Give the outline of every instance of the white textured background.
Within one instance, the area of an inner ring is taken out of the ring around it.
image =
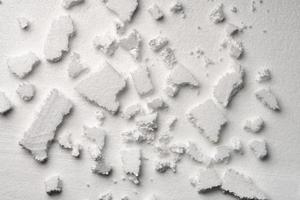
[[[69,11],[65,11],[58,0],[3,0],[0,10],[0,90],[4,91],[15,106],[13,111],[6,117],[0,116],[0,200],[29,200],[51,199],[44,190],[44,178],[53,173],[60,173],[64,183],[63,194],[51,198],[54,199],[71,199],[78,200],[86,198],[95,199],[98,194],[108,191],[112,191],[116,200],[125,194],[134,199],[142,199],[149,194],[156,193],[163,199],[179,200],[188,199],[226,200],[235,198],[217,191],[200,196],[190,185],[188,178],[201,165],[197,165],[189,159],[185,159],[178,165],[178,174],[168,173],[161,175],[154,172],[153,159],[151,147],[143,147],[145,156],[150,159],[144,162],[141,180],[142,184],[138,187],[127,181],[121,181],[122,171],[120,167],[119,150],[122,145],[119,136],[120,132],[133,125],[125,122],[121,119],[107,115],[104,127],[110,131],[105,156],[114,168],[112,176],[105,178],[91,173],[90,168],[92,164],[85,151],[81,160],[73,159],[68,151],[64,151],[57,144],[51,145],[49,160],[45,165],[39,164],[25,151],[18,145],[18,141],[33,119],[48,91],[52,88],[57,88],[72,100],[76,106],[73,113],[65,122],[58,133],[68,130],[79,136],[83,125],[94,126],[97,122],[94,115],[97,108],[84,100],[72,89],[83,76],[74,81],[70,80],[66,72],[69,55],[58,64],[49,64],[43,58],[43,44],[52,19],[62,14],[70,14],[78,31],[71,43],[71,50],[80,53],[82,60],[87,62],[91,67],[92,71],[96,71],[102,61],[106,58],[116,69],[125,74],[139,65],[125,52],[120,48],[113,58],[108,59],[93,48],[92,41],[95,35],[113,30],[113,23],[116,18],[99,0],[86,0],[86,3]],[[246,53],[241,62],[246,71],[246,86],[234,99],[227,112],[229,123],[223,133],[220,144],[228,144],[232,136],[240,136],[244,144],[251,138],[266,138],[270,149],[270,158],[265,161],[259,161],[247,150],[243,156],[235,155],[228,165],[218,165],[218,172],[222,173],[227,167],[232,167],[252,177],[255,183],[273,200],[296,200],[300,199],[300,76],[300,11],[300,0],[264,0],[263,4],[256,3],[257,9],[256,13],[251,13],[251,0],[223,1],[226,15],[226,23],[253,25],[253,29],[247,29],[240,37],[244,43]],[[162,94],[162,87],[167,71],[160,59],[150,51],[146,43],[159,33],[169,38],[171,47],[175,48],[178,60],[194,73],[201,83],[200,94],[190,89],[182,89],[177,98],[167,100],[171,107],[169,111],[160,114],[161,132],[164,128],[164,120],[170,114],[178,115],[179,120],[174,132],[175,141],[193,140],[201,145],[207,154],[212,154],[216,146],[210,144],[188,123],[183,114],[187,108],[206,99],[212,93],[212,85],[227,69],[228,57],[226,52],[218,52],[219,45],[224,37],[224,25],[213,25],[208,20],[208,14],[219,1],[193,0],[183,1],[187,17],[183,19],[169,13],[170,0],[151,1],[141,0],[140,7],[129,29],[137,28],[144,40],[144,58],[148,57],[153,65],[151,70],[156,89],[155,94]],[[23,103],[14,92],[20,81],[8,72],[6,62],[8,56],[20,54],[30,50],[43,59],[41,64],[26,80],[37,86],[37,95],[31,103]],[[270,67],[273,77],[272,81],[264,85],[270,86],[279,99],[282,109],[280,113],[273,112],[262,106],[255,98],[253,93],[259,86],[255,81],[255,70],[264,66]],[[265,130],[256,136],[242,130],[243,119],[259,114],[266,122]],[[158,24],[151,18],[146,9],[152,2],[156,2],[165,12],[165,20]],[[203,49],[208,57],[217,63],[205,70],[202,60],[188,54],[197,47]],[[129,80],[129,87],[126,93],[121,96],[121,105],[125,106],[140,100]],[[32,21],[30,30],[26,32],[20,30],[16,17],[25,17]],[[237,14],[233,14],[230,9],[234,4],[239,10]],[[221,64],[217,59],[221,57],[225,60]],[[118,184],[114,184],[112,180],[118,180]],[[208,71],[209,77],[204,76]],[[149,178],[155,179],[152,183]],[[199,25],[202,29],[198,30]]]

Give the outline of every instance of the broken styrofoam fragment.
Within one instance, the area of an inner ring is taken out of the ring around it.
[[[164,93],[165,92],[167,96],[171,97],[175,97],[179,91],[179,87],[171,85],[167,85],[164,89]]]
[[[77,140],[76,140],[72,142],[72,150],[71,155],[76,158],[79,158],[83,147],[82,146],[81,142]]]
[[[98,200],[113,200],[113,196],[111,192],[107,192],[109,193],[100,194],[97,199]]]
[[[137,60],[139,60],[141,57],[142,39],[139,33],[135,30],[134,30],[127,34],[127,35],[122,37],[119,41],[120,45],[124,50],[128,51],[131,55],[131,56]]]
[[[157,111],[158,110],[167,108],[168,106],[165,102],[161,97],[158,97],[151,99],[147,101],[147,104],[148,108],[154,111]]]
[[[216,105],[211,99],[209,99],[204,102],[194,107],[189,111],[188,111],[186,115],[188,119],[194,126],[198,128],[203,135],[211,142],[215,143],[219,141],[219,137],[224,125],[227,123],[227,120],[223,114]],[[210,119],[214,119],[215,120],[210,120]]]
[[[172,69],[177,62],[176,55],[175,57],[174,50],[168,47],[167,47],[163,49],[162,49],[159,54],[168,69]]]
[[[104,129],[96,127],[88,127],[84,126],[83,129],[83,136],[91,143],[88,148],[88,150],[92,159],[95,160],[101,160],[103,156],[103,150],[105,145],[105,141],[107,133]]]
[[[173,173],[176,173],[177,169],[177,166],[175,161],[171,160],[158,160],[160,161],[156,161],[155,168],[156,171],[160,173],[164,173],[168,171],[168,170],[172,170]]]
[[[267,145],[265,141],[266,140],[257,139],[253,139],[255,140],[251,140],[248,145],[251,150],[255,156],[259,159],[265,159],[267,157],[268,153]]]
[[[148,12],[149,12],[153,19],[158,20],[159,20],[163,19],[164,15],[161,9],[155,4],[153,5],[152,6],[148,8]]]
[[[228,23],[225,28],[226,35],[228,36],[232,36],[236,34],[240,31],[240,28],[238,26]]]
[[[58,194],[56,193],[61,193],[62,191],[62,181],[59,175],[54,175],[46,178],[44,184],[45,182],[45,189],[47,194],[49,195]]]
[[[228,163],[231,157],[231,150],[232,152],[231,148],[230,148],[226,146],[220,145],[222,146],[217,146],[216,151],[213,157],[214,161],[214,162],[219,163]]]
[[[135,120],[137,126],[140,131],[152,132],[157,130],[158,126],[158,114],[157,112],[153,112],[155,113],[146,114],[142,116],[137,117]]]
[[[122,76],[109,64],[105,62],[103,67],[100,71],[93,74],[79,83],[75,89],[84,97],[90,101],[95,102],[99,106],[108,111],[114,114],[118,111],[119,107],[119,103],[117,100],[117,96],[121,91],[125,89],[126,85],[126,82]]]
[[[215,169],[211,168],[208,168],[204,169],[200,169],[197,174],[197,175],[190,178],[190,182],[192,186],[194,186],[199,193],[206,192],[210,190],[214,189],[220,186],[221,186],[222,181],[221,180]]]
[[[236,152],[243,153],[243,147],[240,139],[235,137],[230,140],[232,150]]]
[[[151,94],[154,90],[150,75],[148,68],[144,66],[141,66],[131,72],[131,76],[134,83],[135,88],[137,92],[140,96],[143,96]]]
[[[186,153],[186,145],[182,144],[178,143],[180,144],[174,144],[170,145],[169,149],[170,151],[170,152],[180,155],[182,155]]]
[[[190,158],[199,163],[207,163],[209,159],[208,158],[202,151],[202,149],[196,145],[196,144],[192,142],[188,142],[187,148],[186,149],[186,153]]]
[[[132,104],[125,108],[122,114],[122,117],[128,120],[133,118],[142,111],[141,105],[139,104]]]
[[[235,95],[243,88],[244,78],[244,72],[242,69],[237,71],[235,70],[231,72],[228,72],[219,79],[214,87],[213,93],[214,97],[217,101],[219,103],[224,107],[227,107],[230,103]]]
[[[104,33],[104,34],[100,36],[96,36],[93,41],[94,46],[97,50],[101,50],[102,52],[108,56],[113,56],[118,47],[118,42],[108,33]]]
[[[168,39],[166,37],[158,36],[150,40],[148,44],[151,49],[155,52],[158,52],[162,50],[168,43]]]
[[[47,153],[50,144],[54,138],[56,133],[55,133],[57,128],[63,121],[64,116],[70,113],[71,109],[73,106],[72,102],[57,90],[53,89],[48,96],[45,101],[43,106],[42,106],[40,111],[35,119],[29,128],[24,134],[22,138],[19,143],[22,147],[29,151],[36,160],[42,162],[46,160],[48,156]]]
[[[72,149],[72,134],[70,132],[66,132],[62,134],[58,137],[58,142],[61,147],[65,149]]]
[[[140,181],[139,180],[141,164],[142,164],[141,159],[141,153],[140,149],[136,148],[129,148],[121,151],[121,156],[122,166],[125,173],[128,179],[129,180],[135,184],[139,184]]]
[[[179,119],[175,116],[171,116],[167,121],[166,123],[169,131],[172,131],[174,128],[178,120]]]
[[[44,49],[45,58],[50,62],[56,62],[60,61],[63,57],[69,50],[69,42],[70,38],[74,36],[76,31],[75,30],[72,19],[68,16],[60,16],[52,22],[51,26],[49,31],[45,42]]]
[[[134,130],[130,130],[122,132],[121,135],[122,138],[125,143],[141,143],[148,139],[144,137],[145,135],[140,131],[136,129],[132,129]]]
[[[263,129],[264,125],[264,121],[261,117],[257,116],[257,117],[250,118],[245,120],[243,128],[248,132],[257,133],[261,131]]]
[[[19,19],[18,17],[18,21],[20,28],[24,30],[28,30],[30,26],[30,21],[26,18],[24,17],[20,17]]]
[[[66,9],[71,9],[71,8],[80,4],[84,3],[85,0],[62,0],[62,7]]]
[[[102,175],[106,176],[110,175],[111,171],[112,171],[112,167],[109,165],[105,163],[104,159],[100,159],[102,160],[97,160],[93,166],[92,167],[92,171],[93,173]]]
[[[69,77],[74,79],[81,75],[82,73],[88,69],[86,64],[81,63],[80,56],[78,53],[74,52],[71,55],[70,61],[68,65],[68,75]]]
[[[5,94],[5,93],[0,91],[0,114],[3,115],[10,111],[13,107],[10,101]]]
[[[258,83],[265,82],[271,80],[272,77],[271,74],[270,70],[267,68],[263,68],[257,71],[256,80]]]
[[[25,101],[29,101],[32,100],[35,94],[35,86],[29,83],[23,83],[19,84],[19,85],[16,91],[16,92],[21,99]]]
[[[225,19],[225,15],[223,9],[223,4],[220,4],[218,5],[210,12],[209,17],[210,21],[211,21],[216,24],[219,23],[223,22]]]
[[[251,178],[244,175],[240,173],[233,169],[227,169],[223,176],[222,181],[221,189],[241,199],[262,200],[266,200],[267,198],[265,194],[254,184]]]
[[[279,111],[280,109],[280,107],[277,99],[271,90],[266,88],[262,88],[255,91],[255,95],[258,100],[263,104],[270,109],[275,111]]]
[[[170,10],[171,12],[175,14],[182,14],[183,16],[184,17],[185,17],[184,8],[183,4],[181,2],[177,1],[175,2],[172,4],[171,3]]]
[[[126,23],[128,23],[131,21],[134,14],[138,7],[139,2],[137,1],[139,0],[126,0],[120,3],[120,1],[118,0],[103,0],[107,8],[117,15],[119,18],[121,20]]]
[[[22,79],[24,78],[31,73],[34,68],[40,64],[40,60],[34,53],[30,52],[17,56],[11,57],[8,58],[7,63],[10,72],[17,76],[18,78]]]
[[[229,55],[233,58],[238,59],[242,58],[241,57],[244,52],[244,48],[242,42],[232,39],[229,39],[228,42],[227,46],[228,46]]]

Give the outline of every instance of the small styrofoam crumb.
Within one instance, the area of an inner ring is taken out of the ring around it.
[[[220,134],[224,126],[227,122],[227,120],[223,114],[214,102],[210,99],[209,99],[204,102],[194,107],[190,110],[188,111],[186,115],[188,119],[194,126],[198,128],[203,135],[211,142],[215,143],[219,141]],[[210,120],[213,119],[215,120]]]
[[[167,96],[171,97],[175,97],[178,93],[179,91],[179,87],[171,85],[166,85],[164,89],[164,93],[165,92]]]
[[[190,180],[191,185],[194,186],[199,193],[207,192],[208,191],[216,188],[220,186],[222,182],[219,176],[214,168],[207,168],[203,169],[200,169],[196,175],[196,176],[191,177]]]
[[[229,54],[232,58],[239,59],[241,58],[243,53],[244,53],[244,48],[242,42],[238,41],[239,40],[229,39],[227,44],[228,48]]]
[[[105,55],[109,56],[113,56],[118,47],[118,43],[115,38],[112,37],[111,34],[107,33],[105,33],[102,35],[96,36],[93,41],[94,46],[97,50],[101,50]]]
[[[138,7],[139,2],[137,1],[139,0],[126,0],[121,2],[118,0],[103,0],[107,8],[117,15],[119,19],[126,23],[129,23],[132,19],[134,14]]]
[[[236,6],[232,6],[230,10],[232,11],[230,12],[237,13],[238,10]]]
[[[29,75],[33,70],[34,68],[40,64],[40,60],[34,53],[30,52],[16,56],[10,57],[9,57],[7,61],[8,68],[12,74],[16,75],[18,78],[22,79]]]
[[[169,47],[165,47],[167,48],[162,49],[159,54],[165,64],[165,65],[168,69],[172,69],[177,62],[177,61],[176,57],[174,53],[174,50]]]
[[[13,107],[10,101],[7,97],[4,92],[0,91],[0,114],[3,115],[10,111]]]
[[[121,134],[122,140],[126,143],[141,143],[148,139],[144,137],[146,136],[140,131],[136,129],[132,129],[132,130],[123,131]]]
[[[108,193],[100,194],[97,198],[97,200],[113,200],[113,196],[111,192],[106,192]]]
[[[227,25],[226,23],[225,31],[227,36],[232,36],[236,34],[240,31],[240,28],[237,26],[230,23],[228,23]]]
[[[97,160],[92,167],[92,169],[91,169],[93,173],[102,175],[106,176],[110,175],[110,174],[112,171],[112,167],[105,162],[104,159],[100,159],[102,160]]]
[[[243,148],[242,143],[240,139],[236,137],[234,137],[230,140],[230,144],[232,145],[230,145],[233,151],[241,153],[243,153]]]
[[[213,157],[215,163],[226,163],[226,165],[229,161],[231,157],[231,150],[232,152],[231,148],[223,145],[219,146],[217,146],[216,151]]]
[[[156,98],[149,99],[147,102],[147,107],[153,111],[155,111],[167,108],[168,106],[164,100],[160,97],[156,97]]]
[[[159,20],[163,19],[164,15],[161,9],[155,4],[152,5],[152,6],[148,8],[148,12],[149,12],[153,19],[158,20]]]
[[[145,66],[141,66],[131,72],[131,76],[134,83],[135,88],[137,92],[140,96],[145,96],[150,94],[154,91],[154,87],[153,86],[148,68]]]
[[[105,62],[103,68],[82,81],[77,85],[75,89],[84,97],[88,100],[94,102],[99,106],[108,111],[114,114],[118,111],[119,107],[119,103],[117,100],[117,96],[121,91],[125,89],[126,85],[125,79],[109,64]]]
[[[261,117],[257,116],[255,117],[253,117],[245,120],[243,127],[247,132],[256,133],[260,132],[263,129],[264,125],[264,121]]]
[[[128,148],[123,150],[119,153],[121,153],[121,157],[122,165],[124,171],[128,179],[129,180],[135,184],[139,184],[140,182],[139,178],[140,174],[140,169],[142,164],[141,157],[141,153],[140,149],[136,148]]]
[[[148,44],[151,49],[155,52],[158,52],[162,50],[168,43],[169,42],[167,38],[166,37],[158,36],[150,40]]]
[[[35,94],[35,86],[29,83],[20,83],[16,91],[16,92],[21,99],[25,101],[29,101],[32,100]]]
[[[262,159],[262,160],[266,158],[268,154],[268,151],[266,141],[261,139],[254,139],[250,141],[248,145],[251,150],[253,153],[258,159]]]
[[[62,7],[66,9],[70,9],[73,8],[73,7],[78,5],[84,3],[85,0],[62,0]]]
[[[80,55],[78,53],[74,52],[72,52],[70,60],[67,71],[68,71],[68,76],[73,79],[77,78],[79,76],[88,69],[86,64],[81,63]]]
[[[177,165],[175,161],[171,160],[158,160],[157,162],[156,160],[155,166],[155,170],[160,173],[164,173],[168,171],[169,170],[170,170],[174,173],[176,173],[177,169]]]
[[[154,113],[147,114],[140,116],[139,116],[135,119],[136,125],[137,126],[139,130],[148,132],[152,132],[157,130],[158,126],[158,113],[156,112],[152,112]]]
[[[63,134],[59,135],[58,139],[57,139],[60,146],[65,149],[72,149],[72,134],[69,132],[64,132]]]
[[[74,36],[76,31],[72,20],[70,16],[60,16],[52,22],[51,26],[46,39],[44,46],[44,52],[46,60],[50,62],[56,62],[60,61],[63,57],[69,50],[69,42],[70,38]]]
[[[122,113],[122,117],[128,120],[132,119],[133,118],[142,111],[141,105],[137,103],[135,104],[133,104],[126,107]]]
[[[116,20],[114,23],[115,31],[118,35],[122,35],[126,32],[126,28],[127,28],[125,23],[119,20]]]
[[[18,17],[18,23],[20,28],[24,30],[28,30],[30,27],[30,21],[28,19],[24,17],[20,17],[19,19]]]
[[[102,125],[106,117],[105,116],[104,112],[102,110],[98,110],[95,112],[96,118],[98,121],[100,125]]]
[[[174,14],[181,14],[181,15],[184,19],[185,17],[186,16],[184,11],[184,7],[182,3],[178,1],[174,2],[170,5],[170,12],[172,12]]]
[[[173,144],[169,146],[170,153],[171,152],[177,154],[182,155],[186,153],[186,145],[181,143],[176,143],[178,144]]]
[[[62,192],[62,181],[59,175],[54,175],[47,177],[44,182],[45,186],[46,193],[49,195],[57,194]]]
[[[132,31],[126,35],[120,38],[119,42],[121,47],[125,50],[129,52],[131,56],[137,60],[139,60],[141,57],[142,39],[138,31],[134,30]]]
[[[167,85],[170,85],[174,87],[177,87],[178,91],[181,87],[188,86],[189,86],[193,88],[197,88],[200,86],[199,82],[193,74],[186,68],[182,65],[180,64],[178,65],[172,69],[168,75],[167,80]],[[172,94],[172,91],[168,91],[170,94],[170,98],[174,93],[173,97],[174,96],[179,92],[175,89]]]
[[[225,15],[223,9],[223,4],[220,4],[218,5],[214,8],[213,9],[210,13],[209,16],[210,21],[211,21],[216,24],[219,23],[223,22],[225,19]]]
[[[175,116],[171,116],[166,122],[167,126],[169,131],[172,131],[174,128],[178,120],[179,119]]]
[[[28,130],[24,132],[23,138],[20,140],[19,144],[24,148],[29,151],[36,160],[41,162],[46,161],[48,155],[48,149],[51,143],[55,136],[57,127],[62,123],[65,115],[69,114],[73,106],[72,102],[57,90],[54,88],[44,102],[44,104],[41,109],[37,116],[30,126]]]
[[[275,111],[279,111],[280,109],[280,107],[277,99],[271,90],[267,88],[261,88],[255,91],[255,95],[258,100],[259,101],[263,104],[270,109]]]
[[[82,144],[81,141],[77,140],[73,141],[72,142],[72,148],[71,155],[76,158],[79,158],[83,147],[82,148]]]
[[[241,199],[262,200],[266,200],[267,198],[265,194],[253,183],[252,179],[233,169],[227,169],[223,176],[222,181],[221,189]]]
[[[105,141],[107,133],[104,129],[96,127],[90,127],[84,126],[83,129],[83,135],[90,143],[88,150],[92,159],[95,160],[101,160],[103,156],[103,150],[105,145]]]
[[[190,158],[199,163],[207,163],[208,161],[208,157],[203,153],[201,148],[196,145],[196,144],[192,142],[188,142],[186,153]]]
[[[257,72],[256,77],[256,81],[259,83],[265,82],[271,80],[272,76],[271,75],[271,71],[267,68],[261,68],[263,69],[259,69]]]
[[[219,104],[220,103],[223,107],[227,107],[230,103],[235,95],[243,88],[244,78],[244,72],[239,65],[240,70],[234,70],[226,73],[218,80],[216,85],[214,86],[213,95]]]

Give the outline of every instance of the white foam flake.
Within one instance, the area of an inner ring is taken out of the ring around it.
[[[250,141],[248,145],[251,150],[255,156],[259,159],[263,159],[262,160],[266,158],[268,154],[268,151],[266,141],[262,139],[254,139]]]
[[[257,90],[256,89],[255,94],[256,98],[263,104],[270,109],[275,111],[279,111],[280,109],[280,107],[277,99],[273,93],[269,88],[261,88]]]
[[[263,129],[264,125],[264,121],[261,117],[257,116],[255,117],[253,117],[245,120],[243,128],[248,132],[254,133],[258,133],[259,132]]]
[[[135,119],[136,124],[139,130],[143,131],[147,131],[152,132],[157,130],[158,126],[158,113],[156,112],[148,114],[147,114],[140,116]]]
[[[139,0],[125,0],[121,2],[118,0],[104,0],[103,2],[105,3],[106,7],[118,16],[120,20],[124,21],[122,22],[127,22],[127,23],[131,21],[135,12],[138,7],[139,2],[137,1]]]
[[[45,185],[45,189],[47,194],[49,195],[58,194],[56,193],[61,193],[62,191],[62,181],[59,175],[54,175],[50,176],[46,178],[44,183]]]
[[[46,39],[44,46],[44,50],[45,58],[50,62],[56,62],[60,61],[63,57],[69,50],[69,42],[70,38],[74,36],[76,31],[72,21],[71,17],[67,16],[60,16],[52,22],[51,26]]]
[[[226,73],[219,79],[214,87],[213,93],[214,97],[217,101],[219,103],[224,107],[226,107],[229,105],[233,98],[238,92],[240,90],[243,88],[244,78],[244,72],[241,68],[240,65],[238,68],[241,70],[235,70]]]
[[[154,91],[154,87],[153,86],[148,68],[145,66],[141,66],[131,72],[131,76],[136,90],[139,95],[141,96],[145,96],[150,94]]]
[[[110,174],[112,171],[112,167],[105,162],[104,159],[100,159],[102,160],[97,160],[92,167],[92,171],[93,173],[102,175],[106,176],[110,175]]]
[[[10,101],[7,97],[4,92],[0,91],[0,114],[3,115],[10,111],[13,107]]]
[[[158,97],[150,99],[147,101],[147,105],[150,110],[155,111],[167,108],[168,106],[165,102],[161,97]]]
[[[100,194],[97,199],[98,200],[113,200],[113,196],[111,192],[107,192],[107,193]]]
[[[60,146],[65,149],[72,149],[72,134],[69,132],[64,132],[63,134],[59,135],[58,139],[57,139]]]
[[[120,152],[121,154],[121,159],[124,172],[129,180],[135,184],[139,184],[140,182],[139,178],[140,174],[140,169],[142,164],[141,157],[141,153],[140,149],[136,148],[129,148],[125,149]]]
[[[271,80],[272,76],[271,75],[271,71],[267,68],[261,68],[263,69],[259,69],[257,72],[256,77],[256,81],[259,83],[266,82],[270,80]]]
[[[165,64],[166,68],[171,69],[172,69],[177,62],[176,55],[175,57],[174,50],[169,47],[165,47],[167,48],[162,49],[159,54]]]
[[[244,53],[244,49],[243,45],[241,41],[238,41],[234,39],[229,39],[228,42],[228,48],[229,54],[232,58],[239,59],[241,58],[243,53]]]
[[[175,116],[171,116],[166,122],[167,126],[169,131],[172,131],[175,127],[176,124],[178,120],[179,119]]]
[[[82,144],[81,141],[77,140],[73,140],[75,141],[72,141],[72,148],[71,155],[76,158],[79,158],[83,147],[82,148]]]
[[[220,4],[218,5],[214,8],[213,9],[210,13],[209,16],[210,21],[211,21],[216,24],[219,23],[223,22],[225,19],[225,15],[223,9],[223,4]]]
[[[101,160],[103,157],[103,150],[105,145],[105,141],[107,133],[104,129],[96,127],[90,127],[84,126],[83,129],[83,135],[90,143],[88,149],[89,152],[92,159],[95,160]]]
[[[121,37],[119,41],[120,42],[120,46],[125,50],[129,52],[129,53],[134,59],[139,60],[141,57],[142,39],[139,33],[135,30],[133,30],[125,36]]]
[[[68,65],[68,76],[73,79],[77,78],[78,77],[84,72],[87,70],[88,70],[87,65],[82,63],[79,54],[75,52],[74,51],[71,55],[70,61]]]
[[[66,9],[70,9],[85,2],[85,0],[62,0],[62,7]]]
[[[109,33],[104,33],[103,35],[99,35],[94,38],[93,43],[95,48],[102,51],[105,55],[109,56],[113,56],[118,47],[118,43],[114,37]]]
[[[127,106],[124,110],[122,114],[122,117],[128,120],[132,119],[133,118],[140,113],[141,113],[142,109],[141,105],[137,103],[135,104],[134,104]]]
[[[148,44],[151,49],[155,52],[158,52],[162,50],[168,43],[168,39],[166,37],[158,36],[150,40]]]
[[[20,28],[24,30],[28,30],[30,26],[30,21],[26,18],[24,17],[20,17],[19,19],[18,17],[18,21]]]
[[[119,103],[117,100],[117,96],[126,86],[126,82],[122,76],[109,64],[105,62],[103,68],[82,81],[77,85],[75,89],[84,97],[88,100],[93,102],[104,109],[114,114],[118,111],[119,107]]]
[[[209,99],[204,102],[194,107],[190,110],[188,111],[186,115],[188,119],[195,127],[199,129],[202,134],[211,142],[215,143],[219,141],[219,136],[223,127],[227,122],[227,120],[223,114],[220,110],[211,99]],[[214,119],[215,120],[210,120],[210,119]]]
[[[190,180],[191,185],[194,186],[199,193],[206,192],[220,186],[222,182],[219,176],[215,170],[216,169],[210,168],[206,168],[204,169],[200,169],[195,176],[191,177]]]
[[[242,143],[240,139],[236,137],[233,137],[230,141],[232,150],[236,152],[243,153],[243,148]]]
[[[177,165],[175,161],[170,159],[168,160],[160,160],[156,161],[155,166],[155,170],[160,173],[164,173],[168,171],[169,170],[170,170],[174,173],[176,173],[177,169]]]
[[[230,23],[228,23],[227,25],[226,23],[225,31],[227,36],[232,36],[236,34],[240,31],[240,28],[237,26]]]
[[[242,199],[261,200],[266,200],[267,198],[263,192],[253,183],[252,179],[233,169],[228,169],[224,174],[224,175],[222,179],[222,183],[221,188],[225,191],[230,193],[238,198]]]
[[[43,106],[42,106],[40,111],[35,119],[29,128],[24,134],[22,138],[19,143],[22,147],[29,151],[36,160],[42,162],[46,160],[48,156],[47,154],[48,148],[55,136],[57,127],[62,123],[65,115],[69,114],[73,105],[71,101],[65,97],[57,90],[53,89],[45,101]]]
[[[152,6],[148,8],[148,12],[149,12],[153,19],[158,20],[159,20],[163,19],[164,15],[162,11],[158,6],[159,5],[153,4]]]
[[[35,94],[35,86],[29,83],[20,83],[16,91],[16,92],[20,98],[24,101],[31,101],[33,98]]]
[[[7,63],[9,71],[19,78],[22,79],[26,77],[32,72],[34,68],[40,64],[40,59],[32,52],[28,52],[17,56],[13,56],[8,58]]]
[[[213,158],[214,160],[214,162],[219,163],[228,163],[231,157],[231,150],[232,152],[231,148],[223,145],[219,146],[217,146],[216,151]]]
[[[207,163],[208,161],[208,157],[205,155],[204,154],[201,148],[196,145],[196,144],[192,142],[188,142],[186,153],[190,158],[199,163]]]

